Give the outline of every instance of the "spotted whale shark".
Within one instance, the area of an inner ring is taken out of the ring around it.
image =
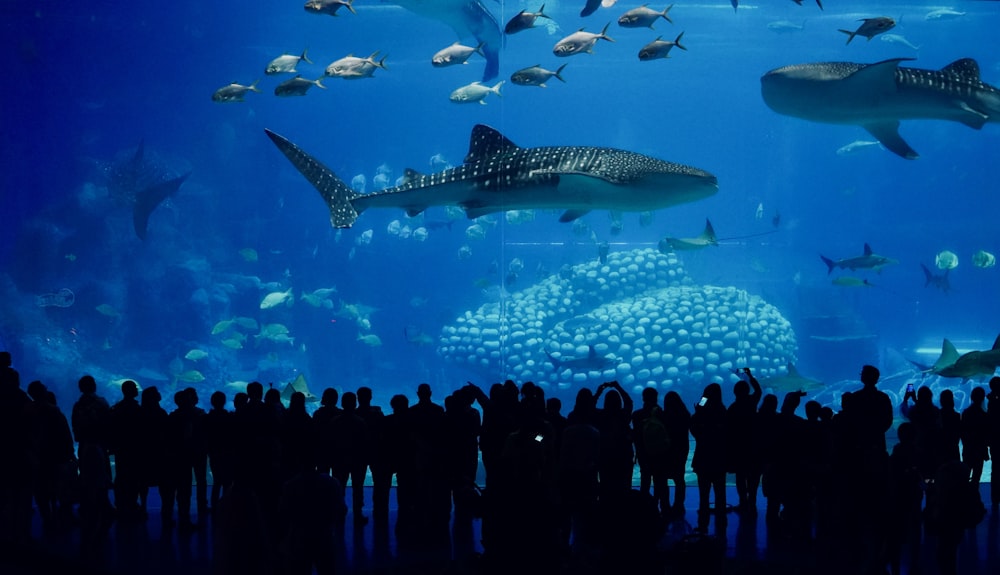
[[[486,61],[486,65],[482,80],[487,81],[497,77],[499,70],[499,53],[503,39],[502,29],[496,18],[484,4],[478,0],[383,0],[389,3],[395,4],[419,15],[440,21],[452,28],[461,37],[472,35],[478,42],[483,44],[482,49]]]
[[[462,207],[469,218],[510,210],[527,209],[562,209],[561,222],[573,221],[593,209],[624,211],[649,211],[698,200],[717,193],[717,177],[701,169],[661,160],[629,151],[603,147],[569,146],[524,148],[516,145],[497,130],[481,124],[472,129],[469,151],[462,165],[431,174],[421,174],[407,168],[400,185],[366,195],[355,192],[319,161],[285,138],[269,130],[264,131],[278,148],[318,191],[329,208],[331,224],[338,228],[351,227],[360,213],[369,208],[402,208],[412,217],[432,206],[452,205]]]
[[[781,114],[822,123],[857,125],[863,127],[889,150],[906,159],[914,159],[919,156],[898,133],[900,120],[929,119],[956,121],[976,129],[990,122],[1000,122],[1000,90],[981,81],[978,63],[970,58],[960,59],[938,70],[931,70],[901,67],[899,63],[913,59],[896,58],[872,64],[835,62],[792,65],[771,70],[761,77],[762,98],[772,110]]]

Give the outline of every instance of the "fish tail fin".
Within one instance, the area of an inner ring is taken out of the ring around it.
[[[546,19],[551,19],[551,17],[544,13],[545,4],[542,4],[542,5],[536,14],[537,17],[548,18]]]
[[[608,36],[607,35],[607,31],[610,25],[609,21],[602,30],[598,37],[607,41],[611,42],[615,42],[615,40]]]
[[[566,66],[568,64],[563,64],[556,70],[553,76],[559,80],[565,83],[565,79],[561,76],[561,73]]]
[[[346,0],[345,8],[350,12],[355,15],[357,14],[356,10],[353,6],[353,4],[354,0]]]
[[[836,266],[836,263],[832,260],[822,255],[820,255],[821,258],[828,268],[828,276],[833,271]]]
[[[260,93],[261,92],[259,88],[257,88],[258,82],[259,84],[260,79],[258,77],[249,87],[248,85],[248,90]]]
[[[473,52],[477,53],[482,56],[485,57],[485,53],[483,52],[483,48],[486,44],[486,42],[484,41],[479,41]]]
[[[500,89],[505,82],[505,80],[500,80],[489,90],[498,96],[502,96]]]
[[[190,174],[183,175],[157,184],[145,189],[137,195],[133,210],[133,218],[134,230],[139,240],[145,240],[149,218],[152,212],[167,198],[175,193]]]
[[[388,54],[384,56],[377,62],[373,62],[375,66],[376,66],[384,70],[388,69],[386,65],[385,66],[385,61],[388,56]]]
[[[688,50],[687,47],[683,46],[680,42],[684,34],[684,32],[680,32],[674,41],[675,46],[686,51]]]
[[[855,32],[843,29],[838,29],[838,31],[848,35],[848,38],[846,44],[850,44],[851,40],[852,41],[856,34]]]
[[[333,171],[291,142],[285,138],[269,130],[265,129],[267,135],[277,147],[296,168],[317,190],[329,208],[331,225],[337,228],[346,228],[352,226],[359,213],[352,203],[354,199],[360,196],[335,175]]]
[[[308,51],[308,48],[304,49],[300,57],[300,59],[305,62],[310,64],[314,64],[313,63],[312,61],[308,59],[307,55]]]
[[[322,89],[327,89],[327,87],[321,83],[322,78],[324,77],[320,77],[313,82],[314,85]]]
[[[673,8],[674,4],[670,4],[664,9],[662,13],[660,13],[660,16],[667,20],[669,23],[673,24],[673,23],[672,19],[668,16],[669,11]]]

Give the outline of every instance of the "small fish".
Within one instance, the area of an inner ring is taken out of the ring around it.
[[[235,320],[222,320],[217,322],[211,331],[211,335],[217,335],[226,331],[231,327]]]
[[[942,270],[948,270],[956,268],[959,263],[958,257],[955,253],[948,250],[944,250],[935,255],[935,266]]]
[[[469,103],[478,103],[482,105],[486,105],[485,98],[492,93],[501,96],[500,89],[505,81],[501,80],[491,88],[478,81],[472,83],[454,90],[449,97],[450,101],[454,103],[464,104]]]
[[[314,80],[307,80],[298,75],[285,81],[275,87],[274,94],[279,97],[305,96],[310,87],[315,86],[325,90],[327,88],[321,82],[321,78]]]
[[[870,283],[867,279],[862,279],[850,276],[841,276],[832,280],[832,284],[844,287],[872,287],[875,285]]]
[[[606,32],[611,23],[607,23],[600,33],[595,33],[585,32],[583,28],[557,42],[553,49],[553,53],[559,57],[566,57],[585,52],[588,53],[593,53],[593,47],[598,40],[602,39],[611,42],[615,41],[606,34]]]
[[[256,87],[259,80],[247,86],[236,83],[232,83],[219,89],[212,94],[212,101],[220,103],[226,103],[243,102],[245,94],[252,91],[258,93],[261,91]]]
[[[375,51],[369,57],[365,58],[356,57],[351,54],[332,63],[325,69],[325,75],[335,77],[346,79],[362,79],[371,77],[377,68],[387,69],[385,62],[386,56],[377,61],[375,59],[378,55],[380,51]]]
[[[458,250],[457,255],[458,259],[462,260],[469,259],[472,255],[472,251],[471,247],[467,244],[463,244]]]
[[[421,226],[416,228],[412,231],[411,237],[413,240],[423,242],[428,238],[428,230],[424,227]]]
[[[283,292],[273,292],[266,295],[260,303],[260,309],[270,309],[283,304],[290,307],[294,302],[294,298],[292,294],[292,288],[290,288]]]
[[[647,7],[647,3],[641,6],[630,10],[625,13],[618,19],[618,23],[621,27],[630,28],[638,28],[647,27],[653,30],[653,25],[659,18],[663,18],[672,24],[673,22],[668,15],[669,11],[674,5],[670,4],[661,13]]]
[[[767,29],[778,34],[784,34],[798,32],[804,30],[805,21],[799,24],[786,20],[781,20],[779,21],[774,21],[767,24]]]
[[[100,304],[94,308],[102,315],[106,316],[110,318],[119,318],[121,313],[112,306],[108,304]]]
[[[781,213],[776,211],[773,217],[772,218],[772,224],[774,228],[778,228],[780,226],[781,220]]]
[[[534,27],[537,19],[542,18],[551,19],[544,12],[545,5],[543,3],[539,10],[533,13],[523,10],[509,20],[505,26],[504,32],[509,35],[517,33]]]
[[[75,262],[77,258],[78,257],[74,254],[72,253],[68,253],[64,255],[65,259],[71,262]]]
[[[982,268],[993,268],[996,264],[996,258],[993,254],[979,249],[972,257],[972,262],[975,267]]]
[[[870,149],[881,146],[880,142],[876,141],[860,140],[856,140],[837,149],[836,154],[840,156],[846,156],[851,155],[866,149]]]
[[[895,27],[895,20],[890,17],[876,17],[874,18],[867,18],[858,20],[863,23],[854,31],[839,29],[840,32],[849,35],[846,44],[851,42],[855,36],[861,36],[865,37],[870,41],[872,37],[888,31]]]
[[[946,268],[943,274],[939,275],[935,275],[921,262],[921,267],[925,276],[925,283],[924,287],[933,286],[941,290],[946,294],[950,291],[950,283],[948,275],[951,268]]]
[[[305,11],[317,14],[327,14],[336,17],[339,9],[343,7],[353,14],[357,14],[352,4],[354,0],[309,0],[304,5]]]
[[[382,342],[378,335],[372,334],[363,335],[359,334],[357,340],[368,346],[373,347],[377,347],[382,345]]]
[[[942,9],[937,9],[930,12],[925,15],[925,20],[931,21],[932,20],[947,20],[959,18],[967,14],[964,12],[957,11],[951,8],[940,8]]]
[[[307,58],[307,49],[298,56],[285,54],[274,59],[265,67],[265,74],[270,75],[285,73],[296,73],[295,67],[301,61],[311,64],[313,63]]]
[[[486,235],[486,230],[480,223],[476,223],[469,226],[466,230],[465,235],[470,239],[474,239],[479,240],[484,239]]]
[[[432,59],[432,65],[436,67],[443,67],[462,64],[468,64],[467,60],[474,54],[478,54],[485,57],[482,48],[485,43],[481,42],[475,47],[471,47],[463,45],[457,41],[455,43],[435,53]]]
[[[511,83],[523,86],[537,86],[542,88],[546,87],[545,81],[553,77],[565,83],[564,79],[561,75],[562,70],[566,67],[565,63],[555,71],[551,71],[540,67],[540,65],[531,66],[514,72],[511,77]]]
[[[919,50],[921,46],[914,45],[907,39],[903,36],[898,34],[884,34],[880,36],[881,41],[895,44],[899,44],[914,50]]]
[[[638,55],[639,61],[646,61],[664,58],[669,58],[669,53],[674,46],[686,51],[688,49],[679,42],[685,33],[681,32],[673,41],[665,41],[661,40],[662,36],[656,39],[645,46],[639,51]]]
[[[429,165],[433,170],[437,171],[451,168],[453,166],[441,153],[437,153],[429,158]]]
[[[187,352],[184,358],[193,361],[199,361],[208,357],[209,357],[209,354],[203,350],[195,348]]]
[[[760,203],[759,203],[755,211],[755,219],[758,220],[762,220],[764,215],[764,207],[762,202]]]
[[[228,338],[219,342],[226,348],[234,350],[238,350],[243,348],[243,342],[236,338]]]
[[[369,229],[362,232],[359,236],[355,238],[355,244],[360,246],[363,245],[370,245],[373,237],[373,229]]]
[[[246,329],[253,330],[258,329],[258,324],[256,320],[252,318],[246,317],[235,317],[232,321],[241,328]]]
[[[199,370],[189,370],[177,374],[175,377],[175,381],[190,383],[196,383],[205,381],[205,377]]]
[[[258,261],[258,254],[256,250],[251,248],[244,248],[239,250],[239,255],[247,262],[254,262]]]

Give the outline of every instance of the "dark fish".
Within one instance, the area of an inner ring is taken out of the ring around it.
[[[308,90],[314,86],[324,89],[327,88],[320,83],[321,78],[313,81],[302,78],[298,75],[285,81],[275,87],[274,94],[280,97],[305,96]]]
[[[354,0],[309,0],[304,5],[305,11],[317,14],[327,14],[336,17],[337,13],[340,8],[345,8],[353,14],[357,14],[352,4]]]
[[[561,75],[562,70],[565,68],[566,64],[562,64],[556,71],[552,71],[542,68],[538,65],[522,69],[512,74],[511,78],[511,82],[518,85],[527,86],[536,86],[546,88],[545,82],[550,78],[554,77],[563,82],[565,82]]]
[[[253,83],[248,86],[241,85],[237,83],[232,83],[217,90],[212,96],[212,101],[220,103],[243,102],[246,92],[261,92],[257,87],[258,80]]]
[[[854,31],[839,29],[839,31],[848,35],[847,44],[851,42],[855,36],[861,36],[865,37],[870,41],[872,37],[888,31],[895,27],[895,20],[890,17],[877,17],[873,18],[859,19],[863,23]]]
[[[934,275],[925,265],[921,263],[921,267],[925,276],[925,286],[923,287],[933,286],[941,290],[946,294],[950,291],[950,282],[948,276],[950,270],[945,270],[943,274],[939,275]]]
[[[655,22],[661,17],[671,23],[673,23],[668,14],[673,4],[666,7],[661,13],[649,8],[645,4],[637,8],[632,9],[623,14],[618,20],[618,24],[622,27],[631,28],[638,28],[647,27],[652,29]]]
[[[642,48],[639,52],[638,57],[640,61],[646,61],[664,58],[669,58],[669,53],[674,46],[684,50],[688,49],[680,43],[680,41],[685,32],[681,32],[673,41],[664,41],[659,37]]]
[[[534,27],[537,19],[542,18],[551,19],[548,15],[544,14],[544,3],[540,9],[534,13],[523,10],[509,20],[506,25],[504,31],[506,34],[511,35]]]

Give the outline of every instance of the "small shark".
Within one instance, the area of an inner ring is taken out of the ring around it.
[[[476,124],[471,133],[469,152],[461,166],[425,176],[407,168],[400,185],[370,194],[357,194],[324,165],[283,137],[268,130],[264,131],[278,148],[320,193],[330,211],[331,224],[338,228],[350,227],[366,208],[403,208],[412,218],[432,206],[460,206],[470,219],[497,212],[522,209],[565,209],[559,221],[570,222],[595,209],[630,211],[648,211],[702,199],[717,192],[718,184],[715,175],[693,167],[667,162],[632,152],[610,148],[574,146],[525,148],[517,146],[494,128]]]
[[[599,356],[595,350],[594,346],[590,346],[588,356],[579,358],[556,358],[547,351],[545,352],[556,371],[561,371],[566,368],[575,373],[606,369],[619,364],[621,360],[610,356]]]
[[[494,15],[478,0],[383,0],[390,3],[398,5],[419,15],[440,21],[451,27],[461,37],[472,35],[480,44],[487,64],[481,81],[485,82],[497,77],[499,70],[499,53],[503,40],[503,32]]]
[[[880,273],[881,269],[888,265],[897,264],[898,260],[879,255],[873,253],[868,243],[864,243],[864,255],[849,258],[845,258],[835,261],[820,255],[821,258],[828,267],[828,274],[838,267],[840,268],[853,270],[860,269],[869,269]]]
[[[659,240],[658,248],[661,253],[668,253],[674,251],[685,251],[698,250],[710,246],[718,246],[718,241],[714,230],[710,221],[706,218],[706,225],[701,235],[691,238],[673,238],[669,237]]]
[[[921,263],[921,267],[925,276],[925,286],[923,287],[933,286],[941,290],[947,294],[950,290],[950,282],[948,276],[950,270],[945,270],[943,274],[939,275],[934,275],[927,266]]]
[[[972,379],[982,380],[992,377],[995,372],[1000,365],[1000,335],[998,335],[991,349],[984,351],[971,351],[960,355],[955,347],[946,337],[943,341],[941,355],[932,367],[924,366],[913,361],[913,363],[922,369],[923,373],[948,378],[959,378],[965,382]]]
[[[764,379],[759,382],[762,388],[769,388],[773,391],[778,392],[812,391],[824,388],[825,384],[817,380],[805,377],[800,374],[794,364],[788,362],[787,367],[787,374]]]
[[[766,104],[777,113],[816,122],[861,126],[891,151],[906,159],[914,159],[919,156],[898,133],[899,121],[911,119],[934,119],[956,121],[978,130],[987,123],[1000,121],[1000,90],[981,81],[978,62],[970,58],[959,59],[939,70],[930,70],[900,67],[900,63],[912,58],[896,58],[872,64],[836,62],[791,65],[769,71],[761,77],[762,96]]]

